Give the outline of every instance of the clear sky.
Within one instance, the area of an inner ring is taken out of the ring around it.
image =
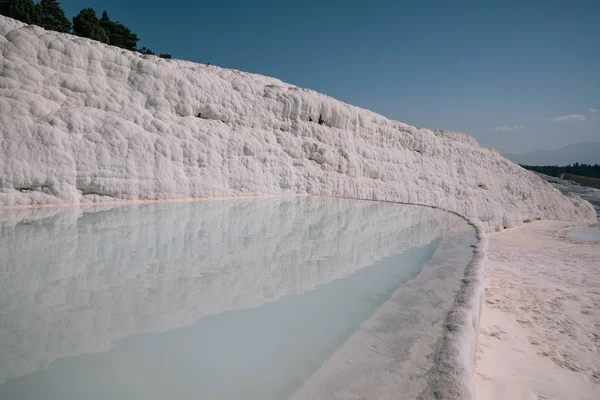
[[[509,153],[558,148],[571,143],[600,141],[600,110],[600,86],[600,1],[462,1],[326,0],[280,1],[268,0],[225,0],[208,2],[188,0],[153,1],[149,0],[62,0],[62,5],[70,19],[83,7],[93,7],[99,13],[106,9],[110,17],[130,27],[141,39],[140,44],[157,52],[169,52],[176,58],[212,64],[275,77],[299,86],[306,87],[412,125],[455,130],[472,134],[484,145]]]

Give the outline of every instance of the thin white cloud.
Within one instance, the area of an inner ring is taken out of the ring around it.
[[[589,111],[593,113],[595,113],[599,111],[598,109],[593,108],[589,108]]]
[[[569,115],[564,115],[561,117],[552,118],[551,121],[583,121],[587,120],[585,115],[577,114],[571,114]]]
[[[494,131],[499,132],[503,132],[513,130],[517,130],[522,129],[525,127],[521,125],[517,125],[515,126],[502,126],[494,128]]]
[[[586,116],[585,115],[571,114],[572,115],[567,115],[553,118],[550,120],[555,121],[582,121],[586,120]]]

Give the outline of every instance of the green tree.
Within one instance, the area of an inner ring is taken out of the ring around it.
[[[158,55],[160,56],[158,57],[166,59],[171,59],[172,57],[172,55],[168,53],[162,53]]]
[[[36,7],[33,0],[0,0],[0,14],[4,15],[23,22],[29,24],[33,24],[37,23],[36,12]]]
[[[108,35],[110,44],[116,46],[133,51],[136,50],[139,39],[131,30],[119,22],[110,21],[106,11],[104,11],[100,20],[100,25]]]
[[[71,30],[71,25],[58,1],[54,0],[41,0],[37,7],[37,15],[38,19],[37,24],[46,29],[65,33],[69,33]]]
[[[100,22],[93,8],[87,8],[81,10],[78,15],[73,18],[73,30],[76,35],[99,41],[105,43],[109,43],[109,38],[107,34],[100,24]]]

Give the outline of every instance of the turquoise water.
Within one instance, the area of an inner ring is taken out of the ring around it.
[[[0,399],[214,399],[278,399],[288,397],[403,284],[417,274],[447,235],[463,235],[472,243],[475,235],[461,218],[433,209],[384,203],[310,197],[158,204],[96,209],[49,209],[0,213]],[[473,250],[465,246],[465,256]]]

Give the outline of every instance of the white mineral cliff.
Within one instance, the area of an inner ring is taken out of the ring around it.
[[[535,219],[596,221],[592,205],[577,198],[567,198],[538,177],[490,150],[481,147],[468,135],[412,127],[311,91],[258,75],[134,53],[75,36],[48,31],[0,16],[0,206],[96,202],[120,199],[162,199],[270,194],[308,194],[394,201],[437,206],[480,221],[488,232]],[[325,124],[317,123],[321,115]]]

